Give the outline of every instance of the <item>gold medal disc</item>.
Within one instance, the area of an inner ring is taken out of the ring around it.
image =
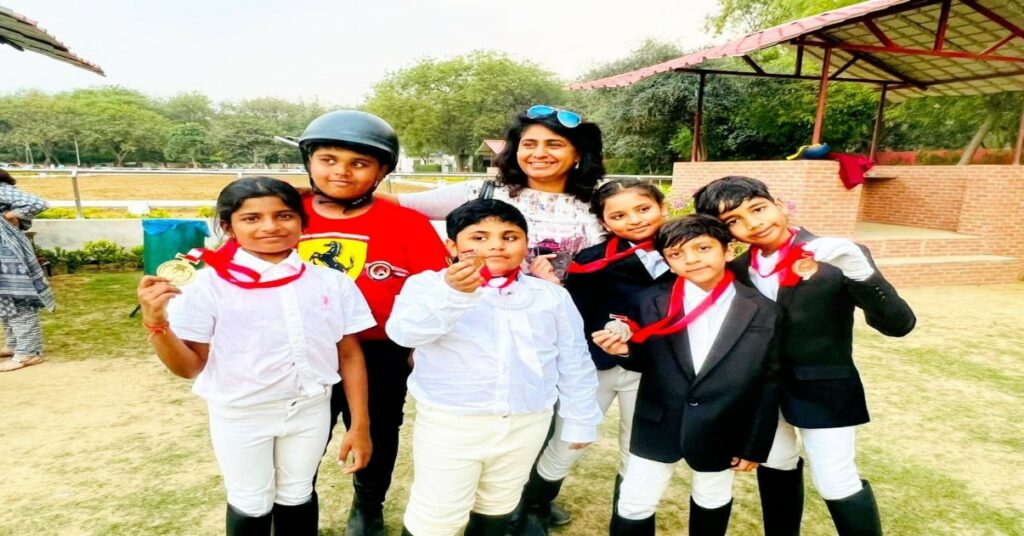
[[[180,259],[173,259],[165,262],[158,266],[155,274],[159,277],[166,278],[172,285],[180,287],[189,283],[195,278],[196,271],[193,265],[187,261]]]
[[[613,319],[604,325],[604,329],[616,335],[619,335],[623,341],[627,341],[632,337],[632,332],[628,324],[618,319]]]
[[[818,264],[812,257],[805,257],[796,261],[792,266],[792,272],[804,280],[808,280],[812,276],[818,271]]]
[[[482,268],[485,264],[485,258],[475,251],[466,251],[460,253],[459,258],[460,261],[469,262],[473,265],[474,268],[478,270]]]

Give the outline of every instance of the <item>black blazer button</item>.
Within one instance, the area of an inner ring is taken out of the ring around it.
[[[690,401],[689,404],[689,406],[693,407],[697,407],[699,404],[699,402],[695,401]]]

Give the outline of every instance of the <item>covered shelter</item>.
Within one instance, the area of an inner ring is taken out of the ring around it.
[[[874,157],[882,123],[882,112],[887,99],[898,100],[926,95],[962,96],[1024,90],[1024,11],[1021,4],[1002,0],[871,0],[770,28],[668,61],[633,71],[569,86],[577,90],[628,86],[649,77],[666,72],[692,73],[700,77],[694,133],[693,161],[699,159],[704,81],[708,75],[750,76],[783,79],[819,81],[818,100],[811,143],[820,143],[829,82],[867,83],[878,86],[881,93],[870,154]],[[795,69],[791,72],[769,72],[749,54],[778,45],[796,48]],[[708,63],[721,58],[739,58],[747,65],[745,70],[718,68]],[[1023,127],[1016,143],[1015,161],[1019,163],[1024,135]],[[805,67],[810,61],[821,66],[817,73],[808,73]]]
[[[31,51],[75,66],[95,73],[105,77],[104,71],[97,65],[83,59],[71,52],[65,45],[50,34],[38,26],[38,22],[12,11],[4,6],[0,6],[0,45],[8,45],[19,51]]]
[[[489,139],[485,139],[473,154],[480,157],[481,157],[487,167],[494,167],[494,159],[501,153],[505,146],[505,140]]]
[[[681,201],[685,194],[720,176],[741,174],[764,179],[776,194],[797,204],[796,220],[817,233],[850,237],[871,247],[881,270],[897,284],[970,284],[1019,281],[1024,275],[1024,228],[999,224],[997,215],[1024,214],[1024,166],[1019,165],[1024,144],[1024,113],[1015,146],[1013,165],[939,166],[875,166],[864,185],[847,190],[837,179],[839,163],[821,160],[738,162],[705,162],[701,150],[704,88],[706,77],[723,75],[816,81],[819,88],[811,143],[820,144],[830,82],[872,84],[880,89],[870,152],[875,159],[886,101],[926,96],[965,96],[1024,90],[1024,4],[1002,0],[871,0],[772,27],[668,61],[625,73],[570,85],[573,90],[624,87],[665,72],[699,76],[690,162],[676,162],[673,171],[673,198]],[[771,72],[751,55],[774,45],[795,48],[794,68],[788,72]],[[734,57],[732,62],[715,61]]]

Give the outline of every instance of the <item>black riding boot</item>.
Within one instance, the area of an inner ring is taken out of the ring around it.
[[[863,488],[856,493],[843,499],[833,500],[825,500],[832,517],[839,536],[881,536],[882,532],[879,514],[875,498],[872,490],[868,481],[862,480]]]
[[[290,506],[275,504],[273,508],[273,520],[274,534],[278,536],[317,536],[319,511],[317,494],[314,492],[310,500],[303,504]]]
[[[464,532],[464,536],[505,536],[508,530],[513,514],[511,513],[500,515],[487,515],[471,511],[468,523]]]
[[[621,474],[616,474],[616,475],[613,493],[612,510],[614,515],[618,513],[617,507],[621,491],[621,488],[624,478]]]
[[[725,536],[730,518],[733,501],[730,500],[727,504],[718,508],[710,509],[704,508],[696,504],[691,496],[690,503],[689,526],[689,534],[692,536]]]
[[[616,512],[612,517],[609,530],[609,536],[655,536],[655,515],[639,520],[631,520],[620,517]]]
[[[228,504],[226,514],[226,532],[227,536],[268,536],[271,534],[272,512],[261,516],[250,516],[245,514]]]
[[[523,512],[522,518],[518,524],[516,534],[523,536],[547,536],[551,521],[551,510],[552,502],[558,495],[564,480],[549,481],[540,476],[535,466],[532,470],[522,496]]]
[[[765,536],[799,536],[804,500],[803,459],[800,459],[796,468],[792,470],[783,470],[773,469],[762,465],[757,468],[757,478],[762,510]]]
[[[385,532],[383,516],[383,503],[378,501],[374,498],[367,499],[361,496],[357,488],[351,505],[345,535],[350,536],[384,536]]]

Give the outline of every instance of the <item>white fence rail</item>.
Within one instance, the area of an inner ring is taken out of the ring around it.
[[[296,169],[224,169],[220,170],[200,169],[114,169],[91,168],[87,169],[47,169],[9,170],[16,178],[69,179],[74,193],[74,200],[47,200],[52,207],[75,208],[78,219],[84,219],[83,208],[126,208],[133,213],[146,207],[174,208],[211,207],[215,205],[215,200],[156,200],[146,199],[82,200],[79,188],[79,177],[118,175],[138,176],[141,181],[150,175],[181,180],[194,175],[234,176],[238,179],[248,176],[270,175],[279,176],[307,176],[306,170]],[[413,184],[428,188],[434,188],[453,182],[476,179],[493,178],[493,175],[481,173],[391,173],[382,184],[382,190],[391,193],[391,184]],[[671,185],[672,177],[659,175],[608,175],[607,178],[633,178],[653,182],[663,188]]]

